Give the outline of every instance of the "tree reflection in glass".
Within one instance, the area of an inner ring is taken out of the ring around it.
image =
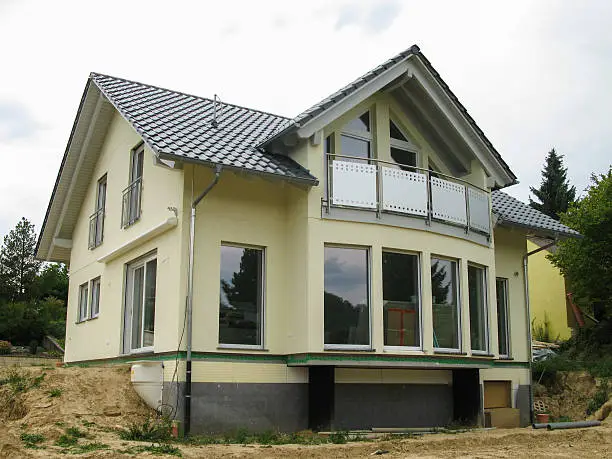
[[[457,274],[457,263],[454,261],[432,257],[431,262],[431,275],[433,318],[434,347],[445,349],[459,349],[458,295]]]

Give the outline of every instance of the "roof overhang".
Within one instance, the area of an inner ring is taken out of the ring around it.
[[[345,113],[379,91],[402,88],[405,92],[414,89],[415,83],[427,97],[429,103],[434,105],[443,114],[446,121],[459,136],[483,167],[488,175],[494,180],[493,189],[498,189],[517,183],[517,178],[456,97],[427,59],[423,55],[417,46],[413,47],[357,80],[342,90],[326,99],[300,115],[283,129],[262,142],[261,146],[272,149],[282,139],[292,136],[308,138]]]

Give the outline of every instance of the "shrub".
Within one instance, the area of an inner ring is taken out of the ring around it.
[[[169,418],[165,417],[159,418],[148,418],[141,424],[133,423],[126,429],[119,432],[120,438],[124,440],[141,441],[163,441],[168,440],[171,436],[171,422]]]
[[[330,433],[329,438],[330,441],[335,444],[343,444],[347,443],[348,439],[348,433],[344,431],[335,431]]]
[[[7,341],[4,341],[0,340],[0,355],[3,355],[10,354],[12,347],[11,343]]]
[[[586,411],[586,415],[590,415],[597,411],[610,397],[610,389],[607,380],[603,380],[601,384],[594,396],[589,400]]]
[[[48,391],[48,396],[51,398],[60,397],[62,394],[62,390],[58,388],[54,388]]]
[[[78,442],[78,438],[65,434],[63,434],[56,440],[55,444],[56,446],[65,447],[70,447],[76,445]]]

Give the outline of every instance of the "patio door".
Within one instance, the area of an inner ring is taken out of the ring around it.
[[[128,264],[126,272],[126,287],[124,329],[124,353],[137,352],[153,350],[154,342],[155,309],[156,297],[156,271],[157,265],[156,254],[149,256]]]

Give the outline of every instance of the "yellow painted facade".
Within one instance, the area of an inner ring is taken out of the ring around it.
[[[531,318],[534,327],[543,326],[545,322],[549,323],[550,336],[554,339],[566,340],[571,337],[572,330],[568,325],[568,312],[566,300],[565,280],[561,273],[546,257],[550,252],[543,250],[529,257],[528,271]],[[539,246],[527,240],[528,251],[536,250]]]
[[[322,182],[309,189],[282,181],[223,170],[218,184],[198,206],[196,220],[193,319],[193,351],[218,354],[279,355],[334,352],[324,350],[324,248],[327,243],[370,248],[371,355],[403,355],[436,357],[433,343],[430,262],[432,254],[455,259],[459,264],[462,338],[461,351],[468,359],[472,354],[470,342],[467,274],[469,262],[486,267],[487,276],[489,360],[498,358],[495,277],[509,279],[511,356],[518,363],[527,361],[526,322],[521,263],[525,248],[525,233],[497,228],[489,245],[427,231],[322,218],[321,201],[325,196],[325,165],[322,142],[316,145],[309,140],[300,142],[289,154]],[[128,185],[130,152],[140,141],[139,136],[121,116],[114,116],[74,232],[70,269],[70,289],[65,360],[74,361],[118,357],[122,348],[126,264],[154,250],[158,254],[154,353],[172,352],[177,350],[185,312],[190,205],[193,199],[214,179],[211,168],[185,163],[182,169],[171,169],[156,164],[153,152],[145,148],[141,220],[127,229],[121,229],[121,191]],[[227,349],[219,345],[220,245],[224,243],[264,248],[265,254],[263,349]],[[422,350],[385,349],[383,333],[382,252],[385,248],[419,254],[422,299]],[[426,166],[430,160],[444,173],[449,173],[443,155],[428,144],[388,95],[380,94],[370,98],[327,127],[324,134],[328,136],[366,108],[371,108],[374,116],[374,149],[380,159],[390,160],[388,130],[390,114],[420,149],[419,165]],[[199,361],[194,363],[194,381],[252,382],[307,382],[304,369],[273,363]],[[346,370],[339,371],[340,378],[403,382],[436,381],[449,382],[449,370]],[[89,216],[94,210],[97,179],[108,173],[107,207],[103,245],[91,251],[87,246]],[[76,324],[79,285],[98,276],[102,279],[100,317]],[[174,215],[167,207],[177,207],[178,225],[104,264],[98,261],[111,251],[156,227]],[[472,170],[463,178],[478,186],[485,187],[485,172],[479,163],[472,161]],[[166,361],[165,380],[175,372],[172,361]]]

